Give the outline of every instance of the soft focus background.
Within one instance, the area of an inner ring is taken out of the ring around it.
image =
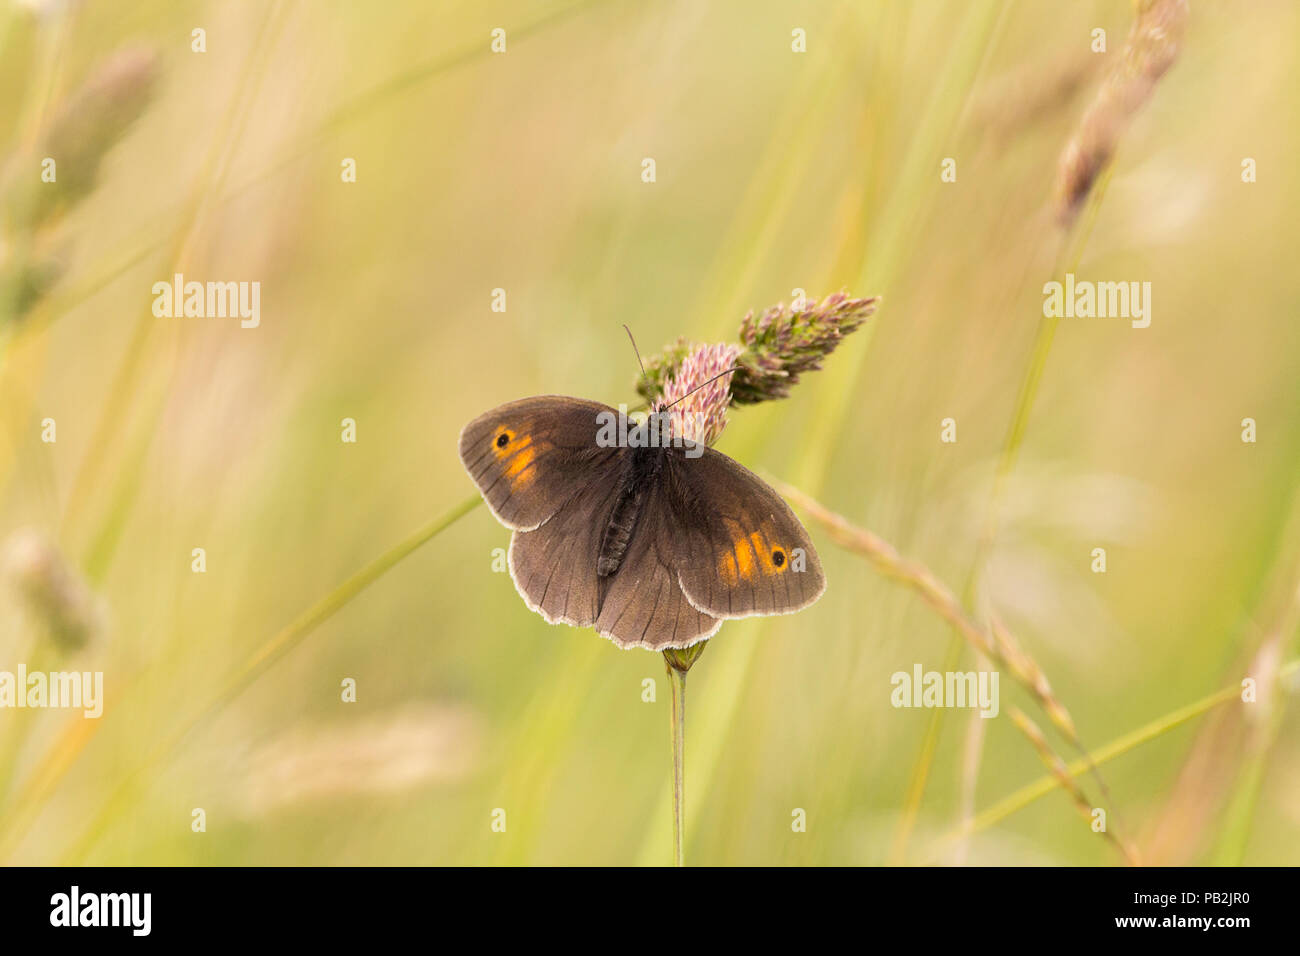
[[[881,535],[1018,635],[1095,751],[1259,673],[1261,704],[1220,703],[1129,745],[1083,788],[1147,863],[1300,862],[1300,702],[1277,668],[1297,655],[1295,596],[1300,577],[1300,291],[1298,6],[1285,0],[1193,3],[1174,62],[1118,137],[1114,164],[1067,233],[1053,200],[1059,157],[1120,57],[1136,12],[1132,2],[490,2],[0,1],[0,550],[0,665],[104,671],[105,715],[0,709],[0,861],[135,864],[660,864],[670,860],[668,689],[661,657],[543,622],[492,563],[509,534],[478,506],[345,603],[342,582],[473,494],[454,450],[461,425],[495,403],[544,392],[632,402],[637,368],[620,323],[629,324],[647,356],[677,337],[732,342],[743,315],[807,292],[884,296],[880,311],[787,400],[737,411],[718,448]],[[932,712],[890,707],[892,672],[943,668],[954,637],[929,607],[810,525],[830,581],[821,603],[798,616],[727,623],[689,677],[687,860],[698,864],[1123,863],[1059,789],[991,820],[977,816],[1048,771],[1005,713],[1013,702],[1050,731],[1036,703],[1004,674],[999,719],[944,712],[932,761],[923,758]],[[1079,278],[1153,283],[1150,329],[1119,319],[1064,319],[1040,362],[1043,287],[1075,255]],[[154,318],[151,286],[178,271],[190,279],[261,282],[261,321]],[[1000,492],[992,487],[1027,375],[1040,381]],[[336,614],[283,632],[322,600]],[[43,157],[58,158],[59,183],[39,182]],[[979,553],[994,500],[996,543]],[[940,420],[952,417],[959,441],[940,443]],[[1107,574],[1090,571],[1095,547],[1107,549]],[[1243,158],[1257,160],[1258,183],[1242,183]],[[957,160],[957,182],[940,182],[943,158]],[[340,441],[342,419],[356,419],[357,443]],[[1091,53],[1093,29],[1106,29],[1107,53]]]

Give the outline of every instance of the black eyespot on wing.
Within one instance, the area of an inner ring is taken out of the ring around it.
[[[785,562],[785,554],[780,550],[778,549],[773,551],[772,556],[772,562],[777,567],[781,567]]]
[[[504,432],[500,434],[495,443],[498,448],[504,448],[509,442],[509,434]]]

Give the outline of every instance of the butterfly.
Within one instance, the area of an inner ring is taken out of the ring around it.
[[[648,446],[602,440],[602,429],[620,412],[599,402],[552,395],[521,399],[490,410],[466,425],[459,438],[459,457],[496,518],[513,533],[508,554],[508,569],[524,602],[549,622],[592,628],[621,647],[657,650],[690,646],[715,634],[725,619],[796,612],[814,603],[825,590],[825,578],[811,538],[782,497],[738,462],[709,447],[665,443]]]

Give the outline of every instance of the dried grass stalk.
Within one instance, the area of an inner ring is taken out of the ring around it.
[[[1188,0],[1137,0],[1137,15],[1118,63],[1104,82],[1096,97],[1085,112],[1059,160],[1055,196],[1058,221],[1066,228],[1073,223],[1098,177],[1112,158],[1120,137],[1135,114],[1150,98],[1157,83],[1177,59],[1188,13]]]

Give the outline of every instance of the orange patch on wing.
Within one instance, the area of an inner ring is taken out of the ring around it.
[[[783,569],[772,562],[771,553],[775,549],[768,544],[766,532],[761,530],[748,533],[746,528],[731,520],[725,520],[732,544],[732,548],[719,556],[718,573],[729,586],[737,586],[740,580],[754,582],[760,574],[767,575],[780,573]]]
[[[747,581],[753,581],[755,568],[755,553],[752,549],[747,538],[740,537],[733,543],[738,571],[741,578]]]
[[[534,473],[528,468],[535,461],[536,455],[530,438],[523,438],[510,449],[513,454],[505,473],[513,486],[525,485],[531,481]]]
[[[729,551],[723,553],[720,557],[718,565],[718,572],[724,583],[731,587],[737,586],[739,582],[736,559],[734,553]]]

